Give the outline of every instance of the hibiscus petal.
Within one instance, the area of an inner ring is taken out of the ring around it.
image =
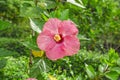
[[[48,31],[44,31],[41,33],[40,34],[37,38],[37,42],[38,46],[40,49],[45,51],[49,50],[54,47],[56,43],[53,38],[53,35]]]
[[[60,24],[61,26],[59,29],[59,33],[63,35],[63,36],[70,35],[77,35],[78,33],[78,29],[77,29],[75,24],[71,21],[66,20],[60,23],[62,24]]]
[[[68,36],[64,37],[64,44],[67,57],[68,56],[70,56],[77,53],[80,47],[80,43],[77,37],[72,35],[70,36]]]
[[[25,79],[28,80],[38,80],[34,78],[27,78],[29,79]]]
[[[46,52],[46,56],[50,59],[52,60],[56,60],[62,58],[66,55],[64,49],[64,45],[62,44],[56,44],[55,47],[54,47],[50,50]]]
[[[59,19],[55,18],[50,18],[45,24],[43,30],[43,31],[46,30],[50,31],[51,33],[58,34],[58,29],[61,22]]]

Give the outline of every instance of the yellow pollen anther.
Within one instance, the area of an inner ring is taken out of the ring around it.
[[[59,42],[61,39],[60,35],[58,34],[57,33],[54,37],[54,40],[57,42]]]

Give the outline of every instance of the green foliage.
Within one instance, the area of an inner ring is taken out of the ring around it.
[[[120,75],[116,72],[110,71],[112,72],[106,73],[106,77],[110,79],[111,80],[117,80],[119,76]]]
[[[1,61],[0,59],[0,69],[4,68],[6,66],[6,62],[7,60],[6,59],[2,59]]]
[[[67,9],[63,11],[60,10],[53,12],[50,13],[49,17],[52,18],[56,18],[56,17],[62,20],[66,20],[69,19],[69,9]]]
[[[95,71],[93,67],[91,65],[87,65],[86,63],[85,67],[87,75],[88,73],[89,78],[94,79],[95,75]]]
[[[29,36],[31,37],[27,38],[28,41],[24,41],[20,43],[22,44],[27,47],[27,48],[33,50],[31,49],[37,50],[38,49],[39,50],[36,43],[36,37]]]
[[[8,56],[15,55],[17,53],[10,51],[6,50],[2,48],[0,48],[0,57],[7,57]]]
[[[17,0],[1,0],[0,3],[0,80],[24,80],[31,77],[36,78],[39,80],[45,80],[50,79],[49,75],[53,76],[58,80],[108,80],[108,79],[112,80],[116,80],[120,79],[120,35],[120,1],[118,0],[75,0],[74,2],[70,2],[73,0]],[[65,57],[56,61],[52,61],[48,60],[45,56],[35,58],[31,53],[31,50],[39,50],[36,43],[37,36],[39,35],[39,31],[38,29],[42,30],[44,23],[50,18],[58,18],[62,20],[71,20],[76,23],[77,27],[79,31],[78,37],[80,40],[81,46],[81,50],[76,55],[68,57]],[[28,19],[31,19],[33,24],[31,29],[30,25],[30,20]]]
[[[5,79],[14,80],[24,80],[29,77],[28,74],[28,67],[29,69],[28,64],[28,58],[24,56],[22,56],[18,58],[11,57],[7,57],[8,60],[6,65],[2,70],[2,71],[4,74],[5,75],[1,77],[4,77],[1,79],[7,80]]]
[[[10,25],[10,23],[9,22],[0,20],[0,24],[1,28],[0,26],[0,31],[5,29],[9,27]]]
[[[16,57],[21,55],[25,55],[27,51],[28,52],[29,52],[27,48],[22,44],[20,43],[18,39],[11,38],[1,37],[0,40],[0,45],[1,53],[0,51],[1,56],[4,55],[8,55],[9,56],[13,55],[15,57],[16,55]]]
[[[39,59],[35,60],[35,61],[32,65],[30,69],[30,77],[32,77],[36,78],[40,80],[46,80],[47,78],[46,74],[47,76],[46,71],[47,73],[49,69],[48,64],[46,64],[45,60],[41,59]]]

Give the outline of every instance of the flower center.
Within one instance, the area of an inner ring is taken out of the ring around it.
[[[62,39],[60,35],[58,34],[57,33],[54,37],[54,40],[57,42],[61,41]]]

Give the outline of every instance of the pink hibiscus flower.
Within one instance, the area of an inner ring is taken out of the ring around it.
[[[37,38],[37,42],[38,46],[40,49],[45,51],[46,52],[46,56],[50,59],[52,60],[56,60],[60,58],[63,58],[65,56],[70,56],[77,53],[80,47],[80,43],[78,37],[77,39],[78,30],[73,22],[69,20],[66,20],[62,21],[56,18],[52,18],[48,20],[44,25],[43,30],[39,35]]]
[[[28,80],[38,80],[34,78],[27,78],[29,79],[25,79]]]

